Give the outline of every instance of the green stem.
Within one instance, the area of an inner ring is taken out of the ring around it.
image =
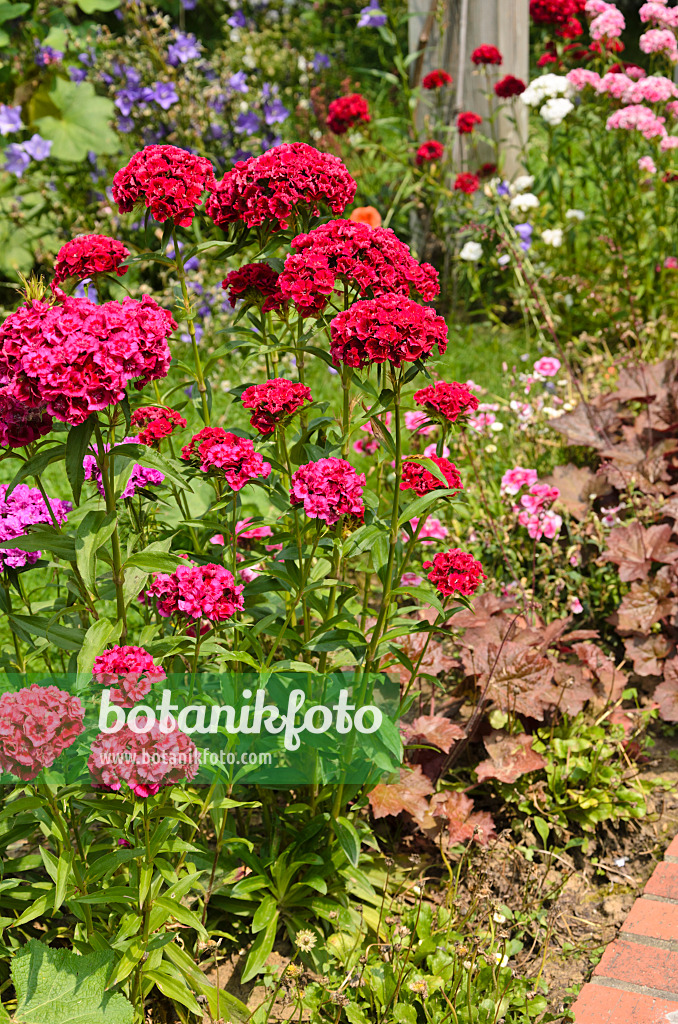
[[[104,489],[107,513],[116,515],[116,525],[111,537],[113,572],[113,579],[116,595],[117,617],[122,623],[121,643],[124,644],[127,633],[126,609],[124,595],[124,574],[117,518],[116,501],[114,486],[114,455],[110,452],[106,452],[100,426],[97,420],[95,427],[95,433],[97,440],[102,482]]]
[[[189,318],[187,324],[192,347],[197,382],[201,400],[203,422],[209,427],[210,421],[210,415],[206,392],[207,388],[205,383],[193,319]],[[188,315],[191,309],[190,299],[186,282],[186,274],[175,228],[172,232],[175,254],[175,264],[181,287],[185,310]]]

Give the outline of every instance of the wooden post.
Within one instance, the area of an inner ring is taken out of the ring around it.
[[[485,74],[475,72],[469,56],[481,44],[495,45],[503,55],[504,61],[502,67],[493,70],[529,81],[529,0],[409,0],[409,52],[417,52],[425,41],[426,48],[422,58],[413,64],[413,79],[419,79],[433,68],[442,68],[453,76],[454,84],[449,93],[448,121],[452,120],[461,109],[474,111],[486,119],[489,110],[484,94],[487,90]],[[526,138],[528,110],[519,101],[515,106],[519,124],[518,133],[504,115],[499,120],[499,132],[503,141],[504,173],[511,177],[520,167],[520,138]],[[480,146],[476,163],[490,161],[492,154],[490,147]],[[420,106],[420,123],[423,131],[427,105]]]

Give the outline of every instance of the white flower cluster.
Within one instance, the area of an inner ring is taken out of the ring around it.
[[[525,213],[539,206],[539,200],[537,196],[529,192],[515,195],[510,203],[509,208],[512,213]]]
[[[529,107],[539,107],[539,113],[548,124],[555,127],[561,123],[564,119],[575,107],[570,99],[574,91],[573,87],[567,77],[548,73],[533,80],[519,98]]]
[[[473,241],[467,241],[462,248],[459,254],[460,259],[470,262],[476,262],[482,258],[483,254],[483,249],[480,243]]]

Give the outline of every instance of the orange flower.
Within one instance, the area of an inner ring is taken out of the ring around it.
[[[349,219],[355,222],[366,224],[372,228],[376,228],[380,227],[382,223],[382,219],[378,210],[371,206],[355,208],[349,215]]]

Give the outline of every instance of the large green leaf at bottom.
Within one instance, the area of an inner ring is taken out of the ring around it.
[[[103,951],[81,956],[64,949],[53,949],[32,938],[11,962],[11,972],[17,996],[16,1022],[23,1024],[133,1024],[133,1007],[124,996],[104,991],[115,957],[114,951]]]
[[[33,124],[41,136],[53,142],[51,156],[61,160],[76,162],[85,159],[89,151],[99,154],[117,152],[120,142],[108,123],[114,117],[114,106],[111,100],[97,95],[90,82],[74,83],[61,78],[56,78],[46,98],[59,113],[59,117],[50,115],[37,118]]]

